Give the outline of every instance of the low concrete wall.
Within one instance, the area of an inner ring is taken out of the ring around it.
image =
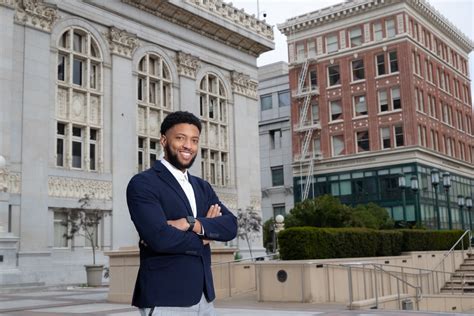
[[[109,263],[110,267],[109,274],[110,281],[109,286],[108,301],[120,303],[131,303],[133,291],[135,284],[140,261],[138,248],[134,247],[129,247],[114,251],[106,252],[105,255],[109,256]],[[230,266],[227,262],[231,262],[234,258],[234,253],[238,250],[235,248],[212,248],[212,268],[216,294],[218,298],[229,296],[229,289],[231,287],[230,295],[237,293],[249,288],[255,289],[255,282],[252,283],[250,279],[255,274],[253,266],[241,264],[234,268]],[[229,287],[229,281],[232,286]]]

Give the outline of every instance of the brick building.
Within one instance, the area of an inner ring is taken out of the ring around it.
[[[294,190],[295,201],[327,193],[338,197],[345,203],[355,205],[361,203],[374,202],[386,208],[396,221],[417,222],[431,228],[472,228],[471,210],[474,179],[474,152],[471,91],[468,70],[468,55],[474,48],[474,43],[457,29],[425,0],[413,1],[350,0],[343,3],[289,19],[277,27],[287,36],[289,55],[289,74],[292,103],[291,107]]]

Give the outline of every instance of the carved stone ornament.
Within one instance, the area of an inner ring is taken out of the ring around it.
[[[0,6],[4,6],[12,8],[15,8],[15,0],[0,0]]]
[[[106,181],[60,177],[49,176],[48,181],[48,195],[54,197],[78,199],[84,197],[85,194],[92,195],[95,199],[104,200],[112,200],[112,182]]]
[[[51,32],[52,26],[54,22],[58,19],[57,9],[48,4],[45,4],[43,0],[16,0],[15,22],[21,24],[45,31]],[[3,3],[11,1],[0,0]]]
[[[251,196],[250,199],[250,206],[254,209],[260,211],[261,209],[261,197],[259,196]]]
[[[8,191],[9,181],[8,177],[8,173],[7,169],[0,169],[0,192],[6,192]]]
[[[109,32],[106,36],[108,35],[108,39],[110,47],[112,54],[120,55],[129,58],[131,58],[133,51],[139,46],[139,42],[137,36],[128,32],[124,30],[121,30],[115,27],[110,27]]]
[[[179,51],[177,54],[177,61],[178,71],[179,75],[185,76],[194,79],[196,78],[196,72],[200,66],[199,58],[189,54]]]
[[[237,202],[237,197],[235,194],[225,193],[217,193],[221,202],[230,210],[232,211],[236,211],[238,207]]]
[[[251,98],[257,100],[257,90],[258,82],[254,80],[250,79],[250,76],[245,74],[234,71],[231,73],[232,85],[232,89],[234,93],[240,94]]]

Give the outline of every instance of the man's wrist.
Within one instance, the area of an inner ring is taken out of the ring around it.
[[[193,232],[194,232],[199,235],[203,235],[202,230],[202,226],[199,220],[197,219],[196,218],[195,223],[193,228]]]

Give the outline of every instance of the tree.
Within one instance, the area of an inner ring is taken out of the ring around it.
[[[377,204],[371,202],[365,205],[358,205],[353,209],[351,219],[351,226],[356,227],[365,227],[375,229],[389,229],[394,227],[394,221],[390,217],[386,209],[377,205]]]
[[[326,227],[348,227],[351,220],[351,208],[348,206],[341,203],[337,198],[330,195],[322,195],[314,199],[307,199],[295,205],[285,220],[285,228],[303,226]]]
[[[97,235],[96,236],[99,223],[106,214],[103,210],[91,207],[91,198],[89,194],[86,194],[78,200],[79,205],[79,209],[75,209],[68,213],[67,219],[63,220],[61,224],[69,229],[64,235],[64,237],[71,240],[76,235],[82,236],[89,241],[92,248],[93,260],[93,265],[96,264]]]
[[[247,207],[246,210],[238,209],[237,222],[238,220],[238,237],[246,240],[250,253],[251,258],[253,258],[250,240],[253,240],[258,233],[259,233],[262,226],[262,219],[259,213],[252,207]]]

